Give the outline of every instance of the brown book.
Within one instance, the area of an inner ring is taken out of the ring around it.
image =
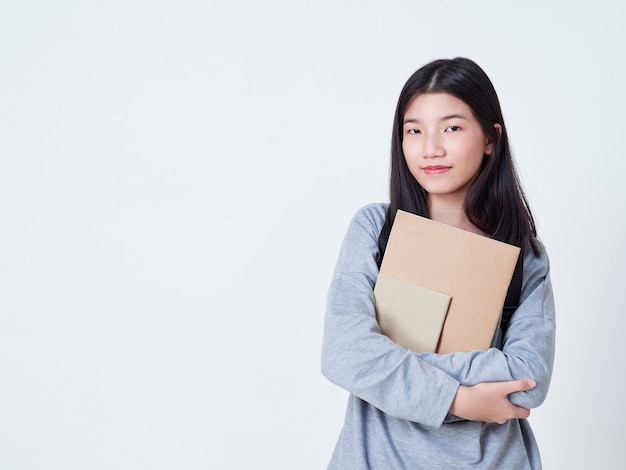
[[[383,274],[379,274],[374,290],[378,322],[382,332],[393,340],[407,349],[417,352],[435,352],[436,350],[450,301],[450,296],[433,291]]]
[[[381,331],[395,341],[407,348],[419,352],[414,344],[423,344],[425,338],[438,337],[438,343],[435,351],[439,353],[461,352],[489,348],[502,311],[506,295],[521,248],[398,210],[391,232],[375,288],[376,312]],[[442,327],[438,325],[446,295],[450,300]],[[431,321],[423,321],[431,317]]]

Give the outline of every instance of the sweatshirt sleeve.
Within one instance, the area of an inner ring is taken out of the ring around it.
[[[510,399],[514,404],[528,409],[538,407],[546,398],[552,374],[555,346],[555,309],[549,271],[549,261],[544,247],[540,244],[540,253],[537,257],[529,249],[524,260],[524,279],[520,304],[512,317],[503,341],[502,350],[491,348],[485,351],[477,351],[439,355],[430,353],[414,353],[417,357],[451,375],[463,385],[471,386],[481,382],[488,382],[524,379],[533,379],[538,384],[532,390],[511,394]]]
[[[385,206],[368,206],[357,213],[351,223],[341,248],[337,266],[328,293],[322,349],[322,373],[332,382],[391,416],[433,426],[442,425],[459,385],[459,381],[437,366],[428,363],[415,354],[394,343],[380,332],[375,313],[373,289],[378,272],[376,260],[378,253],[378,238],[384,217]]]

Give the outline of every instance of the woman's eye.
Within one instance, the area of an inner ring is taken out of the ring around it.
[[[418,134],[421,132],[419,130],[415,129],[409,129],[408,132],[408,134],[413,134],[411,135]]]
[[[455,132],[461,129],[460,126],[452,125],[454,126],[449,126],[446,130],[451,132]]]

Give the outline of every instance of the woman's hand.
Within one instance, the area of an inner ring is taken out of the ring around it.
[[[514,381],[482,383],[469,387],[460,386],[450,408],[450,413],[462,418],[470,420],[502,424],[511,419],[526,419],[530,414],[530,410],[513,405],[508,399],[508,395],[515,392],[526,391],[535,387],[535,381],[528,379]]]

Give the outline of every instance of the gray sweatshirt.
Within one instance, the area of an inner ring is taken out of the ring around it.
[[[503,343],[501,348],[449,354],[419,353],[408,351],[381,334],[375,315],[373,288],[377,277],[378,237],[384,222],[387,204],[373,204],[360,209],[352,220],[341,248],[337,266],[329,289],[322,350],[322,372],[329,380],[350,393],[344,423],[328,468],[344,470],[355,469],[391,470],[412,469],[540,469],[541,463],[538,448],[527,420],[511,420],[501,425],[459,419],[448,412],[459,385],[471,386],[483,382],[535,379],[537,386],[531,390],[510,395],[511,402],[525,408],[535,408],[543,402],[548,391],[554,358],[555,314],[547,254],[541,244],[538,258],[531,250],[526,250],[520,305],[512,317],[504,338],[495,337],[493,345]]]

